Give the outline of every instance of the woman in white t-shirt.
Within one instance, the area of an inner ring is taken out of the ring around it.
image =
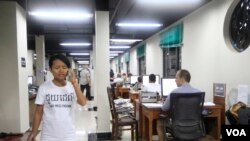
[[[30,135],[29,140],[35,141],[35,138],[38,132],[38,128],[42,120],[41,141],[75,141],[74,113],[74,109],[75,103],[77,103],[83,106],[86,104],[86,97],[82,93],[74,73],[70,68],[70,63],[66,56],[60,54],[51,57],[49,61],[50,72],[54,75],[54,79],[46,82],[40,85],[37,96],[35,102],[36,108],[33,121],[32,132],[31,137]],[[70,82],[65,79],[70,74]]]

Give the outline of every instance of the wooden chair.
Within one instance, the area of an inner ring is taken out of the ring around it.
[[[111,89],[110,87],[107,87],[107,91],[109,100],[110,109],[112,117],[112,139],[115,141],[117,140],[118,133],[119,127],[130,126],[132,127],[124,130],[131,130],[131,140],[134,141],[134,130],[136,133],[136,141],[138,141],[138,123],[136,119],[131,115],[129,116],[119,117],[119,113],[116,110],[114,101]]]

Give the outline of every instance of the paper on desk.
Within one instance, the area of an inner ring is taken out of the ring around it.
[[[237,102],[241,101],[242,102],[246,104],[247,104],[248,100],[248,85],[238,85],[238,91]]]
[[[204,104],[202,105],[207,106],[212,106],[216,105],[212,102],[204,102]]]
[[[163,104],[161,103],[144,103],[142,104],[148,108],[161,108]]]

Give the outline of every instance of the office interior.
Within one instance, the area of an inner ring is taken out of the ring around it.
[[[205,102],[212,102],[214,97],[214,83],[221,83],[226,85],[225,90],[225,109],[229,109],[229,98],[230,94],[237,93],[238,84],[249,85],[250,71],[249,63],[246,61],[250,59],[250,50],[246,48],[245,50],[237,50],[232,43],[230,32],[230,22],[234,9],[241,0],[211,0],[194,11],[176,21],[135,44],[127,50],[111,59],[109,55],[110,37],[109,30],[109,10],[101,8],[94,13],[96,22],[91,25],[95,27],[95,33],[92,44],[93,48],[90,52],[89,64],[92,69],[93,76],[92,87],[91,91],[94,97],[94,101],[90,102],[98,109],[96,113],[98,126],[96,132],[99,133],[110,133],[110,112],[106,87],[110,85],[109,78],[109,74],[110,68],[114,70],[115,74],[120,73],[126,73],[130,72],[134,75],[148,75],[152,73],[165,77],[174,78],[176,70],[181,68],[189,70],[191,74],[191,85],[205,92]],[[30,129],[29,105],[28,92],[28,76],[32,76],[34,84],[38,86],[46,80],[50,80],[52,78],[48,71],[48,56],[45,51],[45,35],[35,35],[35,50],[28,49],[28,37],[26,15],[26,10],[15,1],[0,1],[0,63],[2,66],[0,72],[0,78],[2,78],[0,99],[0,132],[24,133]],[[160,45],[161,41],[161,36],[166,32],[171,31],[178,27],[181,33],[178,44],[174,46],[168,45]],[[77,71],[84,65],[77,63],[73,56],[69,56],[73,68]],[[34,60],[34,54],[36,54],[36,60]]]

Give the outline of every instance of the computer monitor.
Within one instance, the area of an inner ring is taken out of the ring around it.
[[[143,85],[145,85],[149,84],[149,75],[144,75],[143,78]],[[159,75],[155,75],[156,77],[156,82],[154,83],[159,84],[160,84],[160,76]]]
[[[178,87],[177,86],[177,85],[174,78],[162,78],[161,81],[162,97],[167,97],[170,93],[171,91]]]
[[[33,83],[33,76],[28,76],[28,85],[32,85]]]
[[[130,78],[130,84],[135,84],[136,83],[139,76],[135,75],[132,75]]]

